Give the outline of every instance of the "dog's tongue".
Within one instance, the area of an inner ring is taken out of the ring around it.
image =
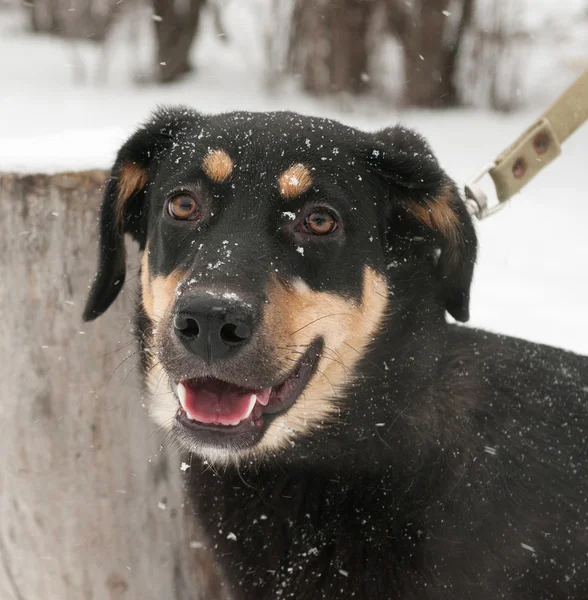
[[[190,419],[206,424],[237,425],[242,421],[250,416],[256,404],[267,405],[272,388],[252,391],[240,388],[220,381],[208,380],[199,382],[185,381],[178,384],[178,394],[182,407]]]

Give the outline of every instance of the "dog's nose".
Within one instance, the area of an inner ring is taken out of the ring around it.
[[[238,300],[221,298],[215,296],[207,295],[194,297],[187,302],[179,306],[174,318],[174,328],[177,336],[188,351],[202,359],[208,362],[229,357],[239,349],[247,344],[251,339],[256,322],[254,311],[252,305]]]

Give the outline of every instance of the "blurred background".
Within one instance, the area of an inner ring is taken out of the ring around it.
[[[157,85],[172,85],[182,99],[199,99],[219,87],[241,92],[237,102],[255,103],[263,93],[275,96],[303,93],[315,98],[331,97],[341,110],[353,110],[365,98],[396,107],[446,108],[464,106],[507,112],[550,98],[550,90],[561,86],[586,65],[588,38],[588,1],[582,0],[0,0],[4,84],[8,75],[23,82],[52,83],[55,88],[96,86],[156,94]],[[232,106],[237,99],[225,98],[222,108]]]

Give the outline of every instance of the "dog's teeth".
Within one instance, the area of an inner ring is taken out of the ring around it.
[[[257,394],[251,394],[246,412],[242,417],[243,418],[227,423],[231,426],[236,426],[249,417],[253,411],[256,404],[257,398]]]
[[[261,396],[257,397],[256,399],[259,404],[263,406],[265,406],[269,403],[270,393],[270,392],[271,391],[267,390],[262,392]]]
[[[252,394],[250,398],[248,407],[246,413],[241,420],[248,418],[251,414],[255,405],[257,400],[257,396],[256,394]]]
[[[181,382],[177,384],[177,393],[181,406],[185,411],[185,407],[186,389],[185,387]]]
[[[178,396],[181,406],[187,418],[191,420],[195,419],[186,407],[186,387],[182,383],[178,383],[177,386],[176,392]]]

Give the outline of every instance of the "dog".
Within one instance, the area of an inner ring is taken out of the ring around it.
[[[586,600],[588,592],[588,359],[565,351],[447,322],[446,312],[459,322],[468,321],[470,288],[477,248],[475,229],[457,189],[421,136],[399,125],[369,134],[333,121],[286,112],[258,113],[239,112],[208,116],[182,107],[161,109],[121,147],[105,189],[101,211],[98,267],[83,318],[94,320],[113,303],[125,280],[125,233],[137,241],[143,254],[135,326],[152,416],[192,457],[186,486],[198,520],[205,526],[235,600],[317,599],[480,600]]]

